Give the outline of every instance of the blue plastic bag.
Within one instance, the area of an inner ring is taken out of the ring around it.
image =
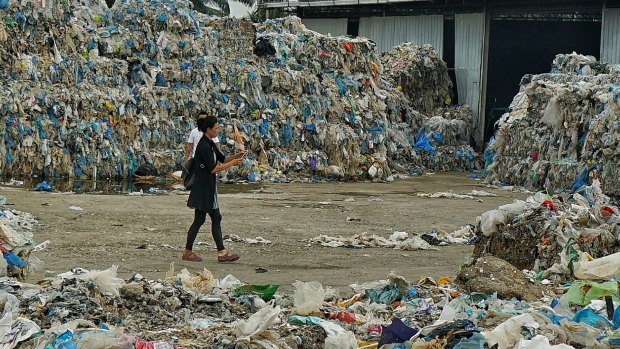
[[[605,318],[595,313],[592,309],[588,308],[584,308],[576,313],[572,320],[574,322],[580,323],[584,323],[593,327],[601,329],[604,329],[613,327],[612,323],[611,323]]]
[[[57,336],[53,343],[52,342],[52,347],[60,349],[76,349],[77,347],[77,343],[72,340],[73,338],[73,333],[69,330],[68,330],[63,333]]]
[[[0,9],[4,9],[8,8],[8,0],[0,0]]]
[[[53,191],[53,190],[52,186],[45,181],[43,181],[37,185],[34,190],[35,191],[45,191],[49,192]]]
[[[433,135],[433,140],[440,144],[443,144],[443,138],[440,132],[439,131],[435,131]]]
[[[394,317],[391,324],[388,326],[383,326],[382,329],[381,337],[378,344],[379,348],[386,344],[403,343],[408,340],[416,334],[418,330],[410,327],[405,324],[398,318]]]
[[[586,185],[587,185],[590,171],[588,168],[585,168],[580,175],[578,175],[572,187],[573,192],[575,192],[582,187]]]
[[[161,73],[157,73],[156,78],[156,86],[161,87],[165,87],[166,85],[166,81],[164,77]]]
[[[403,295],[399,289],[391,284],[386,286],[380,290],[369,289],[365,291],[366,298],[369,298],[371,303],[375,303],[384,304],[388,305],[394,302],[394,301],[401,300]]]
[[[8,266],[12,268],[15,267],[23,268],[27,266],[27,265],[28,264],[21,260],[18,256],[14,255],[11,251],[8,251],[3,253],[4,258],[7,262]]]
[[[424,130],[422,127],[418,132],[416,136],[416,140],[415,147],[421,149],[430,153],[434,153],[436,149],[431,145],[429,137],[424,134]]]
[[[495,153],[496,152],[491,149],[491,146],[495,140],[494,137],[491,137],[486,148],[483,153],[483,156],[485,160],[485,163],[483,172],[482,177],[485,178],[488,174],[488,167],[493,164],[494,160]]]
[[[482,334],[478,333],[474,333],[469,339],[465,338],[461,339],[461,340],[455,347],[454,345],[454,349],[483,349],[486,342],[486,339]]]

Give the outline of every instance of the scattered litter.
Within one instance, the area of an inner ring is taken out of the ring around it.
[[[469,194],[469,195],[477,197],[497,197],[498,195],[489,192],[478,190],[472,190]]]
[[[374,234],[360,233],[348,238],[342,237],[331,237],[323,234],[316,237],[304,241],[314,244],[319,244],[326,247],[350,247],[348,246],[369,248],[373,247],[388,248],[392,248],[406,250],[424,250],[435,249],[420,237],[416,236],[409,237],[407,233],[403,232],[397,232],[386,238]]]
[[[32,232],[33,226],[38,223],[34,216],[28,213],[6,208],[6,197],[3,204],[0,207],[0,248],[3,258],[0,258],[0,277],[9,276],[20,279],[27,276],[29,260],[34,248],[34,237]],[[43,244],[39,245],[39,249],[43,249],[48,245],[44,242]]]
[[[39,244],[34,247],[33,246],[32,252],[39,252],[45,250],[51,243],[51,241],[49,240],[47,240],[42,243]]]
[[[262,244],[267,245],[272,243],[271,241],[263,238],[259,236],[255,238],[241,238],[240,236],[233,234],[228,234],[223,237],[225,241],[234,242],[242,242],[250,244]]]
[[[7,182],[4,182],[0,183],[1,184],[5,186],[18,187],[22,187],[24,186],[24,182],[22,181],[16,180],[12,178]]]
[[[439,192],[430,194],[424,193],[418,193],[417,195],[418,197],[437,198],[446,198],[467,199],[476,199],[474,196],[470,195],[458,194],[451,191],[449,192]]]
[[[415,194],[419,197],[436,198],[443,198],[466,199],[472,199],[480,201],[477,197],[496,197],[497,195],[489,192],[476,190],[472,190],[469,194],[461,194],[455,193],[451,191],[447,192],[427,193],[421,193]]]

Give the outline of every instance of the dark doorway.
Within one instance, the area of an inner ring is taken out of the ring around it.
[[[457,103],[458,99],[458,93],[456,81],[455,66],[455,21],[454,16],[444,16],[443,31],[443,55],[442,59],[446,62],[448,69],[448,74],[451,80],[453,85],[452,90],[453,94],[451,95],[452,103]]]
[[[359,18],[348,18],[347,25],[347,35],[354,37],[357,37],[359,34]]]
[[[485,142],[494,134],[494,124],[509,106],[514,96],[518,93],[520,80],[526,74],[537,74],[550,72],[552,62],[557,54],[576,52],[583,55],[592,55],[598,58],[600,54],[600,47],[601,25],[600,19],[593,18],[585,21],[492,19],[490,24],[486,97],[485,136]]]

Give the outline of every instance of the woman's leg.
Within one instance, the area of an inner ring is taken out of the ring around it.
[[[206,212],[195,209],[195,215],[194,220],[188,231],[187,235],[186,246],[186,250],[191,251],[199,230],[206,220]]]
[[[216,245],[218,251],[223,251],[225,249],[222,236],[221,225],[221,221],[222,217],[220,213],[219,209],[214,209],[209,213],[212,223],[212,235]]]
[[[239,259],[239,256],[226,250],[223,243],[221,227],[221,220],[222,218],[219,209],[215,209],[209,214],[212,221],[212,234],[217,247],[218,253],[218,262],[233,262]]]

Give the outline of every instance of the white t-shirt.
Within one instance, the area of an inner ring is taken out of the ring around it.
[[[194,156],[197,145],[203,135],[203,133],[199,131],[197,127],[193,129],[192,130],[188,138],[187,142],[193,145],[193,146],[192,150],[190,154],[190,158],[193,158]],[[219,137],[215,137],[212,139],[214,143],[219,143]]]

